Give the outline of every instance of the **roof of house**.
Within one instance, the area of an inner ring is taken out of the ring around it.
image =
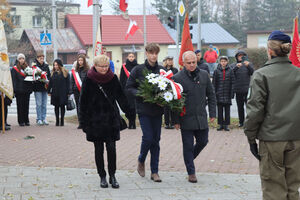
[[[56,37],[57,51],[60,53],[71,53],[78,52],[79,49],[82,49],[82,46],[76,35],[73,30],[69,28],[64,28],[66,29],[57,29],[55,33],[56,33]],[[36,52],[38,52],[43,51],[43,47],[40,43],[40,34],[42,30],[43,29],[25,29],[21,37],[21,41],[26,36],[27,36],[33,47]],[[47,51],[53,51],[53,44],[47,46]],[[48,33],[53,33],[53,29],[49,29],[51,30],[48,30]]]
[[[140,28],[133,36],[129,36],[128,40],[125,40],[125,36],[128,29],[129,24],[129,20],[124,18],[120,15],[102,15],[101,18],[101,23],[102,41],[103,45],[125,45],[140,44],[144,44],[143,33],[144,28],[143,19],[143,15],[130,15],[129,17],[137,22],[138,27]],[[66,16],[67,22],[67,27],[72,28],[75,32],[81,42],[84,46],[93,44],[92,31],[92,15],[78,15],[70,14]],[[175,44],[175,42],[160,22],[156,15],[147,15],[146,19],[147,37],[147,42],[153,42],[161,44]]]
[[[45,6],[45,5],[47,6],[52,5],[52,0],[7,0],[7,2],[11,5],[32,5]],[[80,7],[80,4],[76,3],[69,2],[63,1],[56,1],[56,5],[62,5],[73,6]]]
[[[201,25],[201,35],[202,43],[207,44],[237,44],[240,42],[228,32],[219,25],[220,24],[214,23],[204,23],[202,24]],[[190,31],[193,36],[192,41],[193,45],[198,43],[198,24],[190,24],[190,26],[193,26],[193,29],[191,30]],[[164,26],[167,30],[174,40],[176,40],[176,36],[177,32],[176,30],[172,29],[165,24]]]

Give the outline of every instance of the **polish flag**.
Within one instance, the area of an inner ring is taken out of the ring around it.
[[[133,36],[134,34],[139,28],[137,25],[136,21],[132,21],[130,18],[130,22],[127,32],[125,36],[125,40],[127,40],[129,36],[129,34]]]
[[[93,5],[93,0],[88,0],[88,4],[87,7],[88,7],[92,5]]]
[[[120,2],[119,7],[121,11],[125,12],[128,6],[128,1],[130,0],[120,0]]]

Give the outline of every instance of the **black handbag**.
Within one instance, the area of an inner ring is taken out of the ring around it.
[[[75,109],[75,104],[73,99],[71,95],[70,97],[69,95],[67,105],[66,107],[68,111]]]
[[[98,84],[99,89],[101,90],[105,97],[108,101],[111,106],[112,106],[115,111],[118,116],[119,114],[120,119],[120,131],[124,130],[124,129],[128,128],[128,126],[125,120],[124,119],[119,113],[119,111],[117,111],[109,99],[107,95],[103,89],[101,85]]]

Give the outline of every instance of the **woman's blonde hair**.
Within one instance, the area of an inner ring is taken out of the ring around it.
[[[100,64],[101,65],[108,65],[110,64],[110,60],[108,56],[104,55],[99,55],[95,57],[93,61],[93,62],[95,66]]]
[[[276,55],[276,56],[283,57],[287,55],[290,51],[292,47],[292,44],[290,43],[282,43],[281,41],[273,40],[269,40],[267,44],[268,48],[272,50],[273,50]]]

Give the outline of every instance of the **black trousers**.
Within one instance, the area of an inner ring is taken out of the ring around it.
[[[221,125],[229,125],[230,123],[230,106],[232,105],[228,104],[219,104],[218,102],[217,106],[218,110],[218,124]],[[225,112],[225,120],[224,117],[224,110]]]
[[[17,107],[18,121],[19,124],[24,123],[29,123],[29,116],[28,118],[29,113],[29,109],[30,93],[21,94],[17,93],[19,94],[15,94],[16,98]]]
[[[80,95],[79,90],[78,92],[74,92],[74,96],[76,107],[77,115],[79,121],[79,101]]]
[[[244,123],[245,115],[244,105],[248,104],[247,103],[247,95],[249,94],[245,93],[236,93],[236,97],[238,112],[239,119],[239,123],[242,124]]]
[[[5,125],[7,122],[7,116],[8,110],[8,106],[4,101],[4,119]],[[2,127],[2,101],[0,97],[0,127]]]
[[[106,145],[107,156],[108,164],[108,170],[109,176],[114,176],[116,171],[116,142],[106,142],[96,141],[94,142],[95,152],[95,159],[96,163],[97,171],[100,177],[106,177],[106,172],[104,166],[104,142]]]
[[[61,113],[61,123],[64,123],[65,109],[65,105],[60,105],[62,106],[56,106],[54,107],[56,118],[56,123],[60,122],[59,121],[59,113]]]
[[[174,125],[175,124],[174,119],[174,114],[169,107],[164,107],[164,116],[165,124],[166,126],[170,125]]]

